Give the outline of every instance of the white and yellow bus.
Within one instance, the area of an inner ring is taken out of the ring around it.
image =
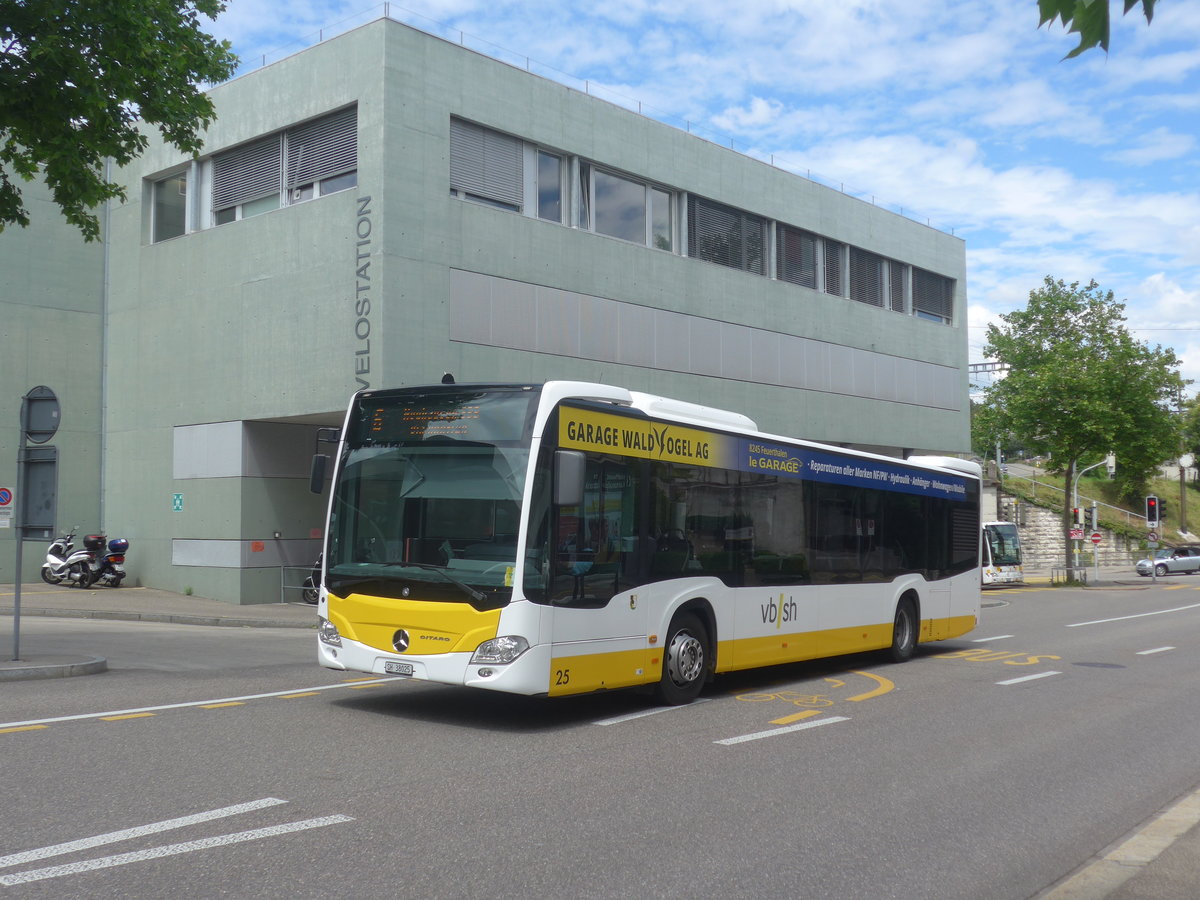
[[[983,586],[1020,583],[1023,581],[1022,557],[1021,546],[1017,526],[1010,522],[989,522],[982,525],[981,565]]]
[[[319,606],[318,657],[325,667],[533,695],[555,696],[651,684],[666,703],[688,703],[716,673],[871,650],[886,650],[898,662],[911,657],[918,642],[954,638],[977,627],[980,605],[980,472],[975,464],[942,457],[894,459],[762,433],[743,415],[600,384],[557,381],[536,385],[445,385],[359,392],[350,403],[334,471]]]

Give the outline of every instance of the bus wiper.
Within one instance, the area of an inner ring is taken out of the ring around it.
[[[433,571],[441,575],[448,581],[461,589],[476,602],[484,602],[488,599],[486,595],[467,584],[448,572],[444,567],[431,564],[406,561],[386,561],[384,565],[400,567],[413,567],[425,570]]]

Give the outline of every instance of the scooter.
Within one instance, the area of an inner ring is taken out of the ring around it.
[[[119,587],[126,574],[124,569],[125,553],[130,545],[127,539],[117,538],[107,542],[107,550],[100,549],[90,562],[90,583],[104,586]],[[103,547],[104,536],[100,535],[100,540]]]
[[[65,583],[74,586],[89,587],[92,581],[92,562],[94,558],[94,550],[87,547],[89,543],[94,544],[96,536],[90,535],[85,538],[85,549],[75,551],[73,542],[79,526],[50,543],[40,576],[46,583],[54,585]]]

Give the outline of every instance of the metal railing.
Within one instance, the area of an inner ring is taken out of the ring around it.
[[[1100,515],[1111,521],[1121,522],[1128,527],[1142,527],[1146,523],[1143,515],[1098,500],[1079,493],[1078,498],[1082,506],[1096,505],[1101,511]],[[1004,474],[1002,484],[1012,481],[1019,481],[1029,486],[1028,491],[1035,501],[1039,499],[1039,491],[1061,503],[1066,493],[1066,488],[1037,481],[1030,477],[1014,474]]]
[[[306,581],[312,573],[312,565],[306,566],[280,566],[280,603],[305,603],[303,593]]]

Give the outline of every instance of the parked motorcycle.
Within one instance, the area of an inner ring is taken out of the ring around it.
[[[54,585],[65,583],[72,586],[88,587],[92,582],[92,562],[95,552],[87,547],[88,542],[94,543],[94,535],[86,536],[84,549],[74,550],[74,541],[78,526],[73,530],[55,539],[48,548],[46,558],[41,569],[41,577],[46,583]]]
[[[128,539],[118,538],[108,541],[106,551],[103,547],[104,536],[100,535],[101,546],[90,562],[90,583],[104,586],[119,587],[126,574],[124,567],[125,554],[129,546]]]

